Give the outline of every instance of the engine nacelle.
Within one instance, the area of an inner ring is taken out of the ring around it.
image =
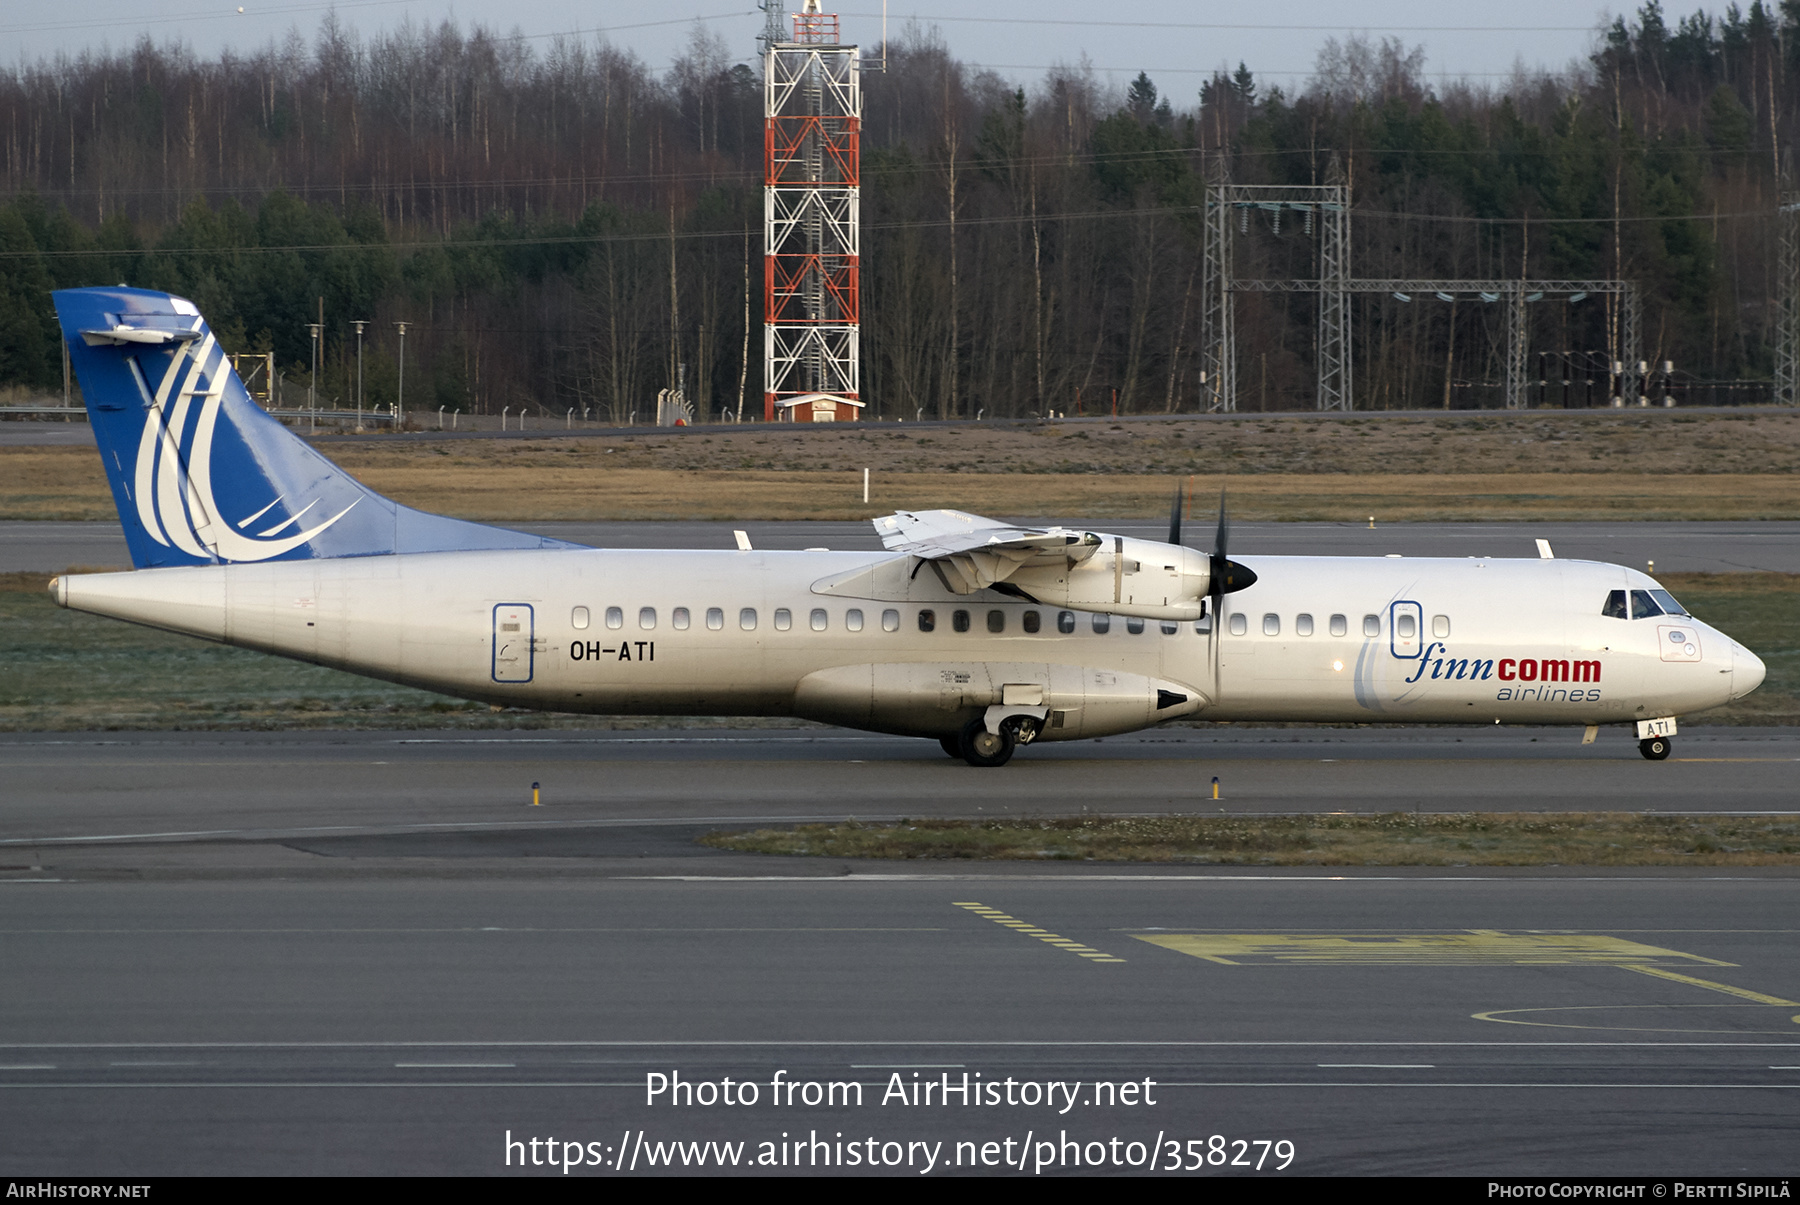
[[[1036,740],[1078,739],[1134,731],[1160,721],[1199,713],[1210,701],[1191,685],[1108,669],[1046,663],[960,662],[952,663],[892,663],[839,666],[812,672],[798,682],[794,698],[794,714],[823,722],[909,735],[940,736],[957,731],[994,711],[1030,716],[1041,724]]]
[[[1210,585],[1210,557],[1204,553],[1172,544],[1126,537],[1102,536],[1100,547],[1076,565],[1024,565],[1008,577],[1006,581],[1046,605],[1158,619],[1198,620]]]

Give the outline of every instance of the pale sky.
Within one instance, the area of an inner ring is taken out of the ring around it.
[[[895,38],[909,19],[937,28],[954,54],[1028,84],[1055,63],[1077,63],[1083,54],[1115,84],[1146,70],[1176,105],[1190,105],[1204,77],[1216,67],[1244,61],[1261,78],[1293,92],[1305,79],[1324,40],[1357,32],[1426,47],[1428,73],[1502,81],[1515,65],[1560,70],[1589,51],[1607,10],[1565,0],[1516,0],[1504,5],[1438,0],[1289,0],[1266,7],[1209,0],[1140,0],[1120,6],[1057,0],[990,0],[979,6],[956,6],[944,0],[890,0],[889,31]],[[323,15],[334,6],[345,25],[365,36],[410,20],[434,23],[447,18],[541,41],[556,33],[603,31],[612,43],[630,48],[658,72],[667,68],[700,19],[749,63],[764,19],[752,0],[673,0],[662,5],[605,1],[582,6],[539,0],[274,0],[231,1],[169,0],[154,6],[117,0],[59,0],[54,4],[7,3],[0,18],[0,44],[7,66],[42,56],[130,46],[141,36],[184,42],[205,58],[226,48],[249,53],[296,28],[310,41]],[[843,40],[872,46],[881,40],[881,0],[842,0]],[[1667,8],[1670,25],[1687,8],[1677,2]]]

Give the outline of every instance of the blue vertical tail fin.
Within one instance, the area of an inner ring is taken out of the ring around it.
[[[55,306],[136,568],[505,548],[569,547],[562,542],[404,508],[360,484],[256,405],[194,304],[166,293],[121,287],[56,291]]]

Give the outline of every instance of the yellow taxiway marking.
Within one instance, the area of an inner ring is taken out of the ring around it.
[[[1473,1020],[1540,1028],[1673,1034],[1777,1035],[1791,1039],[1792,1029],[1747,1029],[1737,1025],[1713,1026],[1692,1023],[1671,1025],[1606,1023],[1597,1019],[1616,1014],[1625,1019],[1671,1013],[1676,1018],[1725,1010],[1766,1009],[1773,1006],[1745,1002],[1709,1004],[1616,1004],[1489,1010],[1472,1014]],[[1595,1021],[1580,1024],[1575,1017],[1594,1017]],[[1551,1017],[1569,1017],[1565,1020],[1552,1020]],[[1800,1016],[1792,1019],[1800,1024]]]
[[[1638,964],[1622,964],[1624,969],[1712,990],[1760,1004],[1790,1007],[1800,1006],[1797,1002],[1708,980],[1677,973],[1658,966]]]
[[[1624,965],[1635,969],[1650,963],[1673,962],[1679,965],[1729,966],[1733,964],[1604,935],[1580,934],[1510,934],[1486,929],[1454,933],[1339,936],[1310,934],[1134,934],[1140,940],[1212,962],[1228,965],[1378,965],[1419,966]]]
[[[1510,934],[1495,930],[1468,930],[1460,933],[1371,935],[1173,934],[1135,935],[1140,940],[1222,965],[1474,966],[1607,965],[1732,996],[1755,1004],[1800,1008],[1798,1002],[1670,970],[1670,966],[1731,966],[1735,964],[1600,934]]]
[[[1125,960],[1105,953],[1083,944],[1019,920],[1003,912],[978,902],[953,902],[953,906],[959,907],[1013,929],[1023,935],[1036,937],[1040,940],[1095,962],[1124,962]]]

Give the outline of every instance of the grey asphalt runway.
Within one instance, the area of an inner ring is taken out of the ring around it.
[[[1791,1171],[1794,1094],[1800,1091],[1800,961],[1791,927],[1800,881],[1754,876],[1171,874],[1136,878],[1074,873],[789,877],[750,858],[738,878],[588,880],[7,884],[0,932],[8,973],[0,979],[0,1161],[8,1175],[327,1174],[537,1175],[646,1173],[707,1170],[862,1173],[847,1151],[891,1174],[1017,1173],[1166,1171],[1269,1175],[1291,1150],[1288,1174],[1773,1175]],[[656,1076],[710,1085],[691,1097],[652,1096]]]
[[[160,842],[295,842],[315,855],[379,851],[389,856],[638,856],[646,839],[663,852],[711,826],[855,817],[1129,814],[1173,812],[1600,811],[1800,813],[1800,733],[1789,729],[1695,728],[1679,736],[1668,762],[1643,761],[1628,728],[1607,729],[1595,746],[1580,746],[1578,729],[1164,729],[1103,740],[1035,745],[995,772],[944,757],[934,742],[816,729],[481,733],[417,732],[15,734],[0,736],[0,848],[31,852],[32,864],[115,869]],[[317,858],[288,857],[297,874]],[[530,805],[532,782],[541,783],[541,806]],[[1221,801],[1209,798],[1214,776],[1221,781]]]
[[[1566,523],[1414,523],[1366,525],[1314,523],[1233,523],[1230,547],[1233,555],[1462,556],[1535,557],[1537,538],[1548,539],[1557,556],[1613,562],[1643,568],[1653,560],[1658,572],[1800,571],[1800,522],[1722,522]],[[746,522],[662,522],[552,523],[521,525],[524,530],[599,547],[636,548],[731,548],[733,528],[746,529],[756,547],[776,549],[826,548],[880,551],[872,525],[856,522]],[[42,522],[0,521],[0,572],[59,572],[71,566],[129,566],[129,552],[116,522]],[[1157,539],[1166,538],[1167,521],[1107,521],[1106,531]],[[1211,523],[1196,520],[1187,527],[1187,542],[1197,547],[1211,543]],[[1028,519],[1079,525],[1079,519]]]
[[[0,1175],[343,1174],[532,1175],[597,1175],[759,1171],[904,1175],[1122,1173],[1310,1175],[1776,1175],[1790,1172],[1800,1065],[1800,876],[1788,870],[1276,870],[1082,864],[882,863],[724,854],[693,843],[710,829],[806,819],[1192,811],[1617,810],[1795,813],[1800,730],[1725,728],[1684,730],[1669,762],[1646,763],[1623,728],[1584,748],[1575,729],[1175,729],[1025,750],[1003,771],[973,770],[923,741],[800,728],[605,732],[66,733],[0,737]],[[1562,554],[1686,569],[1800,569],[1800,524],[1412,525],[1377,528],[1240,524],[1232,551],[1528,556],[1541,535]],[[0,524],[0,571],[125,562],[112,524]],[[616,546],[729,547],[731,524],[550,525],[547,533]],[[876,547],[865,524],[742,524],[760,547]],[[647,1100],[651,1074],[758,1086],[752,1105]],[[964,1077],[998,1091],[996,1104],[901,1103],[898,1094]]]

